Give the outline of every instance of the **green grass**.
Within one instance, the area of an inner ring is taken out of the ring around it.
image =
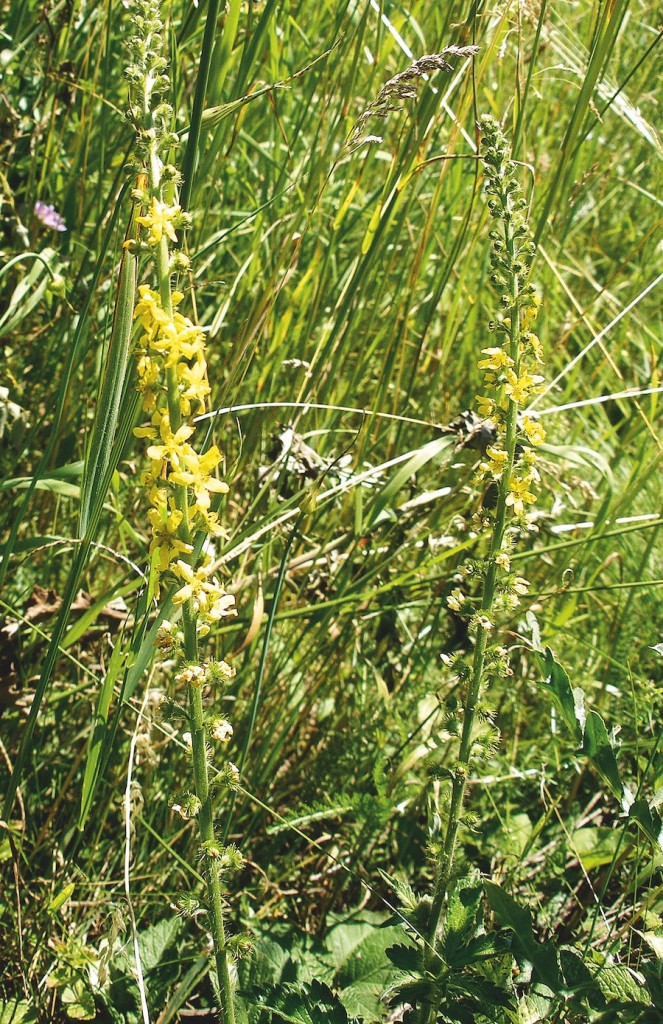
[[[426,848],[445,812],[461,694],[444,657],[469,650],[466,627],[445,605],[459,564],[484,550],[467,523],[483,499],[473,482],[477,449],[456,449],[446,427],[473,405],[482,381],[476,364],[500,299],[492,290],[475,121],[484,112],[505,120],[539,245],[531,277],[543,299],[538,324],[551,389],[535,403],[546,429],[536,531],[520,542],[513,564],[533,585],[507,632],[513,674],[488,694],[501,736],[467,788],[475,826],[461,832],[458,871],[479,870],[531,911],[535,939],[576,948],[599,975],[605,955],[660,999],[661,852],[632,821],[543,688],[539,653],[547,644],[611,732],[619,774],[638,800],[650,801],[661,785],[661,581],[661,155],[654,83],[661,38],[651,5],[641,2],[543,4],[302,2],[232,4],[215,50],[204,38],[207,6],[167,4],[174,109],[191,177],[187,312],[209,327],[207,356],[212,389],[210,437],[224,452],[230,492],[220,508],[225,530],[215,552],[240,614],[215,632],[212,649],[239,670],[219,705],[236,727],[228,756],[242,767],[243,787],[233,798],[219,793],[218,825],[247,858],[228,895],[231,930],[253,932],[257,955],[241,968],[244,988],[327,980],[353,1017],[380,1020],[379,1003],[361,1003],[347,958],[359,921],[396,926],[408,903],[398,884],[429,893],[433,869]],[[200,889],[195,833],[170,810],[187,771],[183,725],[160,718],[149,692],[168,688],[168,671],[151,668],[155,619],[141,588],[149,543],[133,380],[118,383],[121,412],[106,485],[81,490],[93,471],[96,398],[109,347],[120,257],[130,212],[132,128],[122,119],[128,98],[122,72],[130,15],[122,4],[43,4],[10,3],[2,35],[3,308],[2,451],[2,773],[23,753],[17,796],[0,835],[3,881],[0,899],[1,1023],[11,1019],[12,999],[48,1020],[65,1021],[68,1002],[91,1007],[86,958],[111,964],[111,984],[95,1010],[99,1020],[140,1021],[125,892],[124,803],[132,740],[130,888],[152,1020],[177,1020],[180,1006],[212,1006],[204,918],[176,918],[177,894]],[[417,58],[451,44],[480,46],[476,58],[420,84],[418,97],[368,127],[383,140],[349,152],[345,140],[384,84]],[[577,1000],[550,1010],[550,1020],[638,1019],[605,994],[611,1018]],[[68,232],[51,233],[32,214],[37,199],[56,205]],[[485,924],[506,942],[509,910],[493,893]],[[370,949],[383,990],[392,979],[387,943]],[[212,65],[202,114],[198,67],[202,52]],[[307,989],[312,1020],[338,1019]],[[282,985],[268,1020],[289,1019]],[[515,994],[538,1001],[536,973]],[[95,505],[81,543],[81,505]],[[65,296],[51,288],[51,273],[65,276]],[[289,458],[279,438],[294,430]]]

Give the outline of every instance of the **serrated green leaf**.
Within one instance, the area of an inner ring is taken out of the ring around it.
[[[395,941],[404,935],[401,926],[390,926],[383,928],[373,928],[352,950],[350,955],[337,974],[334,987],[340,992],[340,997],[349,1014],[371,1016],[380,1016],[380,999],[386,987],[398,978],[395,969],[386,955],[386,951]]]
[[[167,951],[173,946],[182,927],[182,920],[178,917],[174,916],[166,918],[138,933],[141,963],[144,972],[148,973],[156,968],[162,962]],[[133,951],[131,945],[126,950],[127,960],[132,967],[134,963]]]
[[[608,1003],[612,1001],[618,1001],[626,1004],[631,1003],[646,1005],[651,1005],[651,999],[642,979],[638,978],[628,967],[621,965],[610,965],[597,968],[594,977],[597,985]]]
[[[412,945],[410,946],[399,943],[388,948],[385,952],[386,957],[395,967],[404,972],[410,972],[414,973],[419,972],[422,968],[422,957],[420,949],[416,946]]]
[[[352,1024],[343,1005],[326,984],[314,980],[309,984],[301,986],[278,986],[264,996],[259,1002],[262,1007],[277,1015],[276,1020],[285,1021],[289,1024],[346,1024]]]
[[[444,948],[455,948],[467,939],[472,937],[476,929],[481,909],[482,885],[479,879],[478,871],[467,877],[459,879],[454,885],[449,896],[449,902],[445,925]]]

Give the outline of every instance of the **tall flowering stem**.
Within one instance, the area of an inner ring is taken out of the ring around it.
[[[234,672],[227,663],[202,658],[199,647],[217,621],[235,613],[233,597],[228,594],[213,571],[209,554],[197,559],[195,552],[209,547],[210,539],[222,533],[217,513],[211,509],[214,497],[227,492],[228,486],[215,475],[223,456],[215,445],[202,452],[195,444],[193,416],[205,411],[210,390],[207,377],[205,331],[179,310],[185,296],[173,288],[174,275],[187,269],[189,260],[177,249],[178,233],[189,222],[176,199],[180,176],[169,160],[178,142],[172,131],[173,110],[164,99],[170,89],[164,57],[159,0],[140,0],[135,4],[134,23],[138,34],[130,43],[132,61],[126,70],[133,92],[129,116],[136,130],[140,169],[147,176],[147,186],[134,194],[145,212],[136,219],[143,232],[126,243],[134,253],[145,255],[154,272],[153,283],[141,283],[134,315],[141,327],[137,355],[138,386],[147,423],[135,429],[136,436],[145,440],[149,464],[141,479],[150,501],[150,595],[158,601],[164,583],[176,586],[173,603],[181,608],[181,627],[166,623],[158,630],[157,647],[164,654],[181,662],[172,683],[187,694],[187,708],[180,708],[172,695],[166,702],[168,711],[189,718],[193,791],[182,795],[174,807],[185,818],[196,818],[207,885],[207,903],[225,1024],[235,1024],[232,963],[239,941],[230,941],[226,932],[223,878],[242,863],[237,849],[217,842],[212,801],[212,782],[234,786],[239,774],[230,762],[220,771],[212,769],[210,741],[228,742],[233,729],[225,719],[208,714],[203,699],[203,692],[215,693]],[[184,911],[197,908],[195,898],[187,893],[180,902]]]
[[[480,562],[471,562],[460,568],[460,580],[480,579],[480,596],[476,605],[460,586],[451,593],[447,603],[454,611],[469,618],[469,632],[475,646],[470,663],[458,665],[458,673],[466,689],[458,757],[451,771],[451,795],[445,834],[436,855],[435,877],[426,933],[425,969],[435,973],[438,935],[443,924],[459,829],[462,822],[467,779],[480,748],[476,736],[477,717],[490,717],[481,697],[483,688],[488,679],[508,676],[508,651],[498,643],[500,618],[514,607],[528,590],[528,581],[511,573],[510,548],[525,518],[528,505],[536,501],[532,488],[538,480],[535,447],[546,439],[543,427],[529,416],[521,416],[518,409],[540,390],[544,379],[538,371],[543,360],[540,341],[530,328],[537,315],[538,300],[528,280],[534,248],[524,214],[525,202],[512,169],[507,142],[498,121],[487,115],[479,121],[488,210],[495,223],[491,235],[492,282],[502,293],[500,315],[488,325],[499,343],[483,350],[478,366],[484,373],[485,392],[477,397],[479,412],[492,423],[497,438],[478,467],[478,482],[485,488],[486,481],[496,482],[497,500],[493,514],[480,513],[481,524],[490,530],[488,555]],[[430,1024],[435,1019],[438,1001],[425,1002],[419,1015],[422,1024]]]

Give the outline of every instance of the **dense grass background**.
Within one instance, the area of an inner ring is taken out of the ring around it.
[[[320,937],[360,905],[375,913],[396,901],[391,876],[426,890],[428,832],[444,809],[445,784],[429,781],[430,766],[451,764],[458,694],[444,656],[468,649],[466,626],[445,607],[458,563],[481,546],[469,523],[484,498],[472,483],[477,450],[455,447],[447,426],[472,405],[481,379],[476,364],[499,298],[492,291],[474,124],[482,111],[506,119],[539,247],[532,278],[543,298],[539,324],[551,387],[536,403],[548,429],[536,526],[516,558],[533,591],[514,617],[509,637],[514,675],[489,695],[502,735],[470,787],[475,829],[464,832],[460,858],[517,893],[532,911],[538,935],[611,955],[634,970],[660,956],[660,857],[632,827],[550,709],[536,652],[548,644],[617,738],[621,777],[638,796],[650,798],[660,785],[661,618],[660,237],[661,142],[656,131],[659,26],[649,3],[329,2],[268,2],[231,5],[220,20],[195,175],[189,192],[192,309],[209,331],[212,435],[226,454],[230,493],[221,510],[228,537],[216,549],[240,613],[214,642],[239,671],[225,699],[236,730],[229,756],[243,769],[247,792],[219,809],[225,830],[248,860],[231,893],[231,917],[259,934],[279,921]],[[130,4],[24,2],[4,4],[1,63],[3,292],[2,477],[3,562],[1,678],[3,772],[13,764],[77,544],[81,477],[113,308],[118,261],[129,211],[131,129],[125,120],[124,39],[131,30]],[[148,540],[140,461],[130,438],[123,449],[35,731],[0,850],[6,884],[0,897],[4,998],[22,997],[47,1020],[65,1019],[62,998],[87,959],[114,948],[126,912],[123,809],[130,807],[132,904],[139,930],[167,928],[148,985],[155,1020],[176,1020],[180,1003],[210,1005],[202,923],[179,923],[171,908],[180,889],[197,885],[193,831],[170,810],[187,769],[181,729],[158,718],[156,692],[168,688],[166,673],[140,673],[151,649],[137,605]],[[423,54],[474,42],[479,55],[421,85],[419,96],[368,127],[383,139],[352,151],[343,143],[384,82]],[[206,8],[175,0],[165,5],[171,51],[172,99],[183,140],[190,122]],[[102,680],[110,706],[102,773],[83,831],[76,829]],[[54,203],[68,229],[57,236],[37,221],[35,201]],[[129,386],[122,418],[130,429],[136,402]]]

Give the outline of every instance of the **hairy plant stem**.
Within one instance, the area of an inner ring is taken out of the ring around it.
[[[467,683],[463,714],[463,723],[458,756],[453,777],[448,821],[442,848],[436,864],[431,907],[425,933],[424,971],[428,974],[434,971],[437,956],[436,937],[444,922],[449,887],[453,870],[457,837],[463,811],[467,779],[470,769],[473,741],[472,737],[483,676],[489,632],[480,622],[477,630],[472,664]],[[507,498],[515,460],[518,404],[512,400],[508,402],[505,445],[507,457],[503,474],[500,480],[489,553],[484,578],[479,612],[490,616],[494,601],[497,572],[496,558],[502,546],[505,532],[507,513]],[[511,270],[509,286],[511,303],[510,354],[516,376],[519,370],[520,317],[518,307],[519,286],[517,274]],[[510,267],[515,263],[515,242],[511,219],[502,222],[505,246]],[[431,1024],[435,1020],[441,992],[436,1000],[422,1005],[419,1015],[420,1024]]]
[[[200,809],[197,817],[200,837],[202,845],[215,843],[214,819],[209,777],[207,732],[204,716],[201,687],[188,685],[189,726],[191,735],[192,761],[195,794],[200,802]],[[222,1006],[224,1024],[235,1024],[235,1010],[233,984],[231,976],[231,959],[227,946],[221,883],[213,856],[205,857],[208,906]],[[173,312],[168,242],[163,237],[156,251],[156,265],[160,298],[164,310],[171,316]],[[187,663],[198,665],[197,614],[193,601],[189,599],[182,607],[182,621],[184,640],[184,655]],[[167,401],[171,429],[176,432],[182,423],[176,370],[172,367],[167,370]],[[188,545],[191,541],[187,487],[178,484],[175,488],[175,504],[183,516],[178,531],[179,539]],[[153,187],[157,190],[159,182],[158,164],[152,160]]]

